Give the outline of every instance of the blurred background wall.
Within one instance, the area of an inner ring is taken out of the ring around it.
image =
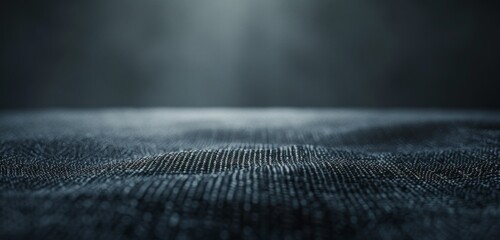
[[[411,107],[500,109],[499,34],[499,10],[495,1],[339,0],[57,0],[2,1],[1,11],[0,67],[0,109],[61,107],[178,106],[298,106],[321,107]]]

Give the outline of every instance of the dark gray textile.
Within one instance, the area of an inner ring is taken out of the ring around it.
[[[89,239],[145,238],[185,239],[234,238],[317,239],[334,237],[364,239],[498,239],[500,232],[500,115],[496,113],[472,112],[257,109],[244,110],[230,109],[169,109],[123,110],[8,112],[0,113],[0,239],[20,238]]]

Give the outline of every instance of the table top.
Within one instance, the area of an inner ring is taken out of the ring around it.
[[[406,110],[299,109],[285,108],[253,109],[158,109],[125,109],[2,111],[0,117],[0,238],[96,238],[115,239],[124,238],[265,238],[321,239],[330,237],[384,239],[405,238],[426,239],[430,238],[493,239],[500,235],[500,114],[496,112],[470,111]]]

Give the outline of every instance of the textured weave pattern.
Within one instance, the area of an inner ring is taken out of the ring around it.
[[[5,112],[0,115],[0,239],[21,238],[90,239],[144,238],[185,239],[232,239],[236,238],[317,239],[337,237],[364,239],[498,239],[500,233],[500,115],[493,113],[466,113],[446,112],[297,110],[278,109],[260,110],[209,110],[157,109],[140,110]]]

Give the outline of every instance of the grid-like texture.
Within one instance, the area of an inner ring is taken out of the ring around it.
[[[224,239],[245,238],[308,239],[333,237],[371,239],[437,238],[442,239],[497,239],[500,235],[500,115],[493,113],[467,112],[356,111],[269,109],[265,110],[244,110],[155,109],[141,110],[6,112],[0,114],[0,239],[21,238],[42,238],[67,239],[166,238]]]

